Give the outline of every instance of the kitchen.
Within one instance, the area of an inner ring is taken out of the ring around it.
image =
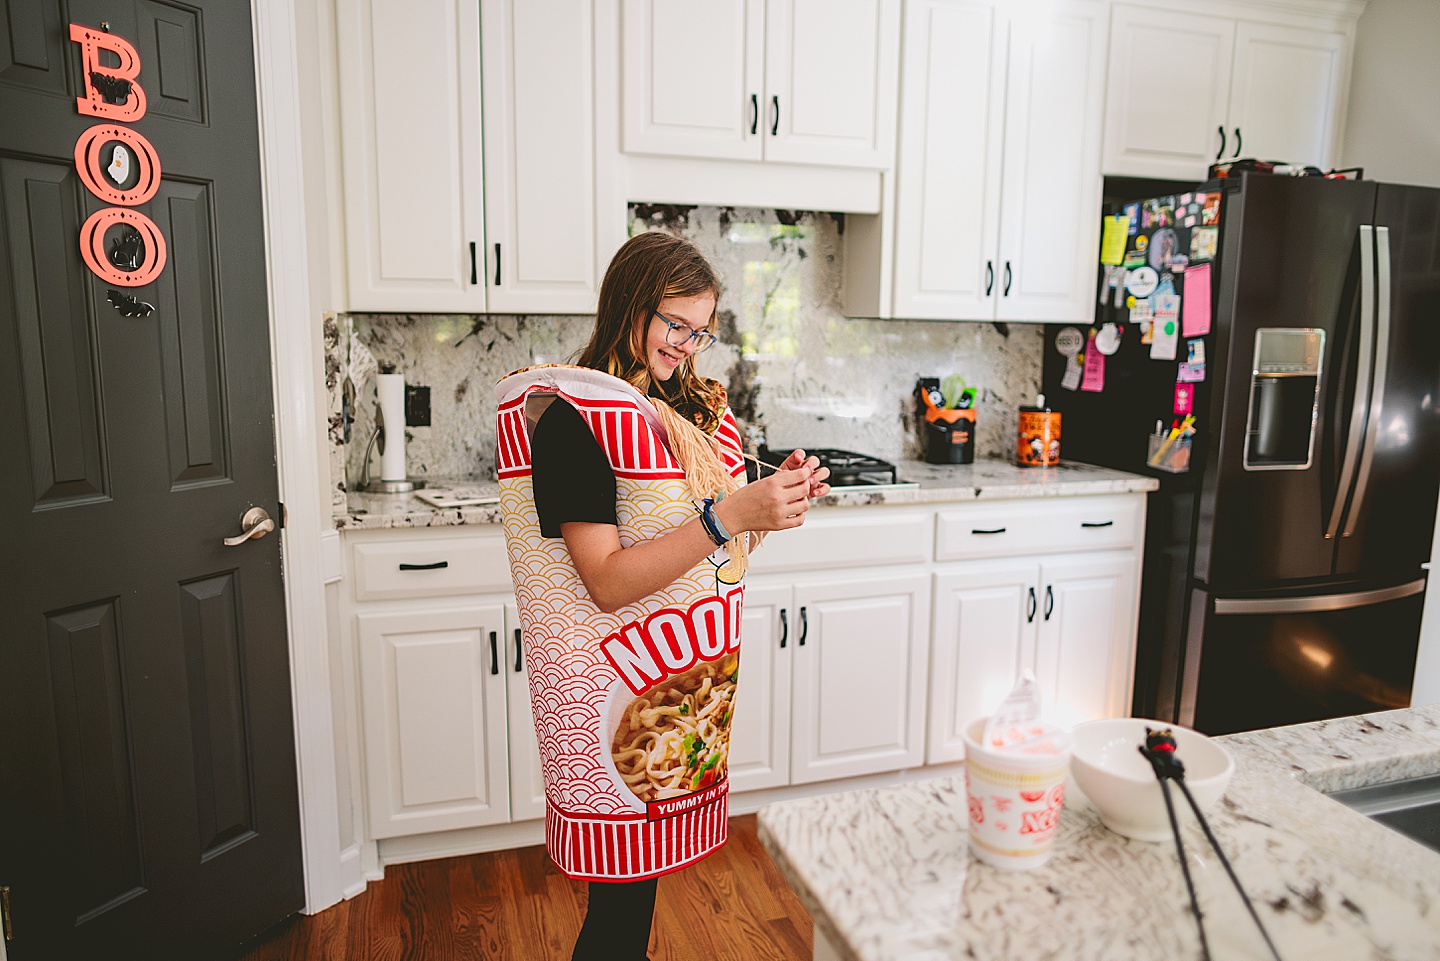
[[[1054,594],[1067,615],[1063,560],[1088,591],[1096,558],[1114,563],[1101,604],[1113,621],[1080,620],[1105,653],[1097,712],[1127,714],[1147,477],[1067,467],[1049,474],[1010,467],[1017,409],[1040,392],[1048,321],[1086,322],[1092,314],[1101,174],[1138,172],[1105,167],[1118,18],[1145,5],[1076,4],[1060,70],[1088,78],[1027,119],[1004,106],[1020,82],[1001,53],[937,59],[925,82],[941,90],[986,90],[935,118],[911,84],[925,29],[956,43],[990,35],[965,17],[1011,17],[987,4],[917,4],[881,16],[873,72],[816,68],[795,80],[874,99],[869,139],[836,147],[805,143],[789,104],[827,106],[814,90],[786,87],[770,55],[785,25],[773,1],[733,20],[730,34],[676,20],[651,24],[599,2],[594,16],[546,19],[544,51],[510,49],[540,28],[523,5],[348,8],[256,9],[261,86],[270,209],[269,257],[293,691],[311,910],[362,891],[388,864],[538,843],[540,822],[525,738],[523,673],[478,680],[475,703],[442,699],[428,719],[401,696],[391,658],[404,631],[469,632],[483,665],[512,659],[509,576],[490,505],[416,514],[393,506],[402,495],[355,494],[374,427],[375,375],[347,403],[343,382],[356,340],[413,386],[405,450],[408,475],[433,481],[488,480],[494,457],[492,383],[512,368],[565,359],[583,342],[600,270],[628,231],[663,225],[699,244],[723,278],[721,344],[703,359],[771,447],[800,444],[861,451],[892,463],[917,488],[832,495],[792,549],[778,538],[759,553],[747,604],[747,644],[795,632],[763,684],[779,693],[735,813],[787,798],[954,773],[960,756],[930,747],[943,741],[934,664],[942,619],[963,646],[961,624],[937,602],[941,591],[979,590],[976,573],[1018,569],[1006,590]],[[1424,14],[1375,3],[1318,7],[1343,53],[1320,114],[1325,166],[1363,164],[1370,180],[1425,183],[1426,154],[1397,145],[1403,124],[1368,130],[1385,99],[1375,79],[1386,49],[1367,45],[1367,17],[1390,45],[1406,33],[1395,23]],[[811,633],[804,654],[844,645],[874,624],[908,623],[909,669],[885,677],[909,712],[884,732],[852,730],[859,748],[836,758],[807,754],[806,717],[833,720],[840,709],[795,685],[817,669],[801,661],[801,608]],[[915,378],[953,373],[977,388],[976,467],[938,475],[922,466]],[[669,56],[628,56],[666,29],[711,37],[735,69],[689,70]],[[692,73],[717,89],[654,81],[657,119],[646,127],[622,98],[656,71]],[[1029,524],[1064,532],[1055,539],[975,550],[970,531]],[[664,130],[664,108],[719,102],[720,126]],[[417,565],[454,561],[421,584],[368,579],[399,558]],[[955,289],[936,289],[926,266],[962,256],[975,266]],[[846,39],[838,30],[784,41],[814,57]],[[1198,181],[1218,144],[1205,142],[1189,166],[1165,179]],[[442,743],[395,733],[399,719],[448,732]],[[876,591],[848,636],[857,582]],[[1226,9],[1230,29],[1274,16]],[[457,736],[450,723],[461,709],[483,720]],[[467,772],[444,771],[439,756],[474,758]],[[931,141],[907,139],[917,120],[935,124]],[[1033,194],[1015,190],[1017,168],[1034,176]],[[414,152],[441,130],[446,148]],[[737,118],[729,80],[745,91]]]

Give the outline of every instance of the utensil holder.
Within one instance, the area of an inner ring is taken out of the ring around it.
[[[1171,473],[1183,473],[1189,471],[1192,445],[1192,437],[1188,435],[1180,435],[1172,440],[1166,435],[1149,435],[1148,440],[1147,466]]]

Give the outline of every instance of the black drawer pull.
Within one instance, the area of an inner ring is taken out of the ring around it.
[[[1108,520],[1103,522],[1082,522],[1080,526],[1083,528],[1106,528],[1114,525],[1114,520]]]
[[[788,636],[788,613],[786,609],[781,609],[779,615],[782,633],[780,638],[779,645],[782,649],[786,647]]]
[[[489,638],[491,661],[490,673],[493,675],[499,675],[497,641],[497,631],[489,631]]]
[[[522,651],[522,633],[520,628],[514,629],[515,653],[514,671],[518,673],[523,670]]]
[[[478,283],[476,242],[472,241],[469,244],[471,274],[470,279],[470,284],[475,285]]]
[[[972,529],[971,533],[975,535],[989,535],[1006,533],[1007,527],[998,527],[1000,528],[986,529]]]
[[[501,244],[497,241],[494,245],[495,255],[495,263],[494,282],[495,286],[500,286],[502,282],[501,261]]]
[[[808,623],[807,608],[801,605],[800,610],[801,631],[798,641],[798,646],[804,646],[808,633]]]
[[[1037,610],[1037,600],[1035,587],[1031,585],[1028,589],[1027,623],[1032,623]]]
[[[752,136],[756,134],[758,129],[758,96],[753,93],[750,96],[751,117],[750,132]]]
[[[1044,614],[1044,620],[1047,621],[1050,619],[1054,609],[1054,598],[1052,585],[1047,585],[1045,591],[1046,596]]]
[[[772,137],[778,135],[778,128],[780,120],[780,108],[778,95],[772,96],[773,114],[771,133]]]
[[[448,568],[448,561],[440,561],[428,564],[420,564],[400,563],[398,566],[399,570],[404,571],[435,570]]]

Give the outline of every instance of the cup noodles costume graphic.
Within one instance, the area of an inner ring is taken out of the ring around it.
[[[515,372],[497,384],[500,497],[508,553],[517,596],[546,796],[547,852],[564,874],[583,880],[637,880],[658,876],[699,860],[723,844],[728,834],[727,763],[731,716],[737,680],[743,584],[724,549],[717,550],[668,587],[610,614],[602,613],[588,595],[562,539],[542,537],[533,496],[529,437],[542,412],[558,397],[574,406],[595,434],[615,475],[619,540],[624,547],[655,538],[699,515],[699,510],[652,404],[630,384],[596,370],[567,366],[544,366]],[[714,435],[721,441],[725,468],[743,483],[744,467],[739,430],[727,408]]]

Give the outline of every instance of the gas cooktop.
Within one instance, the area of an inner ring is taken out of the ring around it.
[[[801,447],[808,455],[819,458],[821,465],[829,468],[831,473],[826,482],[835,488],[848,487],[909,487],[918,486],[915,482],[899,480],[893,464],[868,455],[838,449]],[[776,451],[761,447],[758,459],[773,467],[778,467],[788,455],[789,451]]]

